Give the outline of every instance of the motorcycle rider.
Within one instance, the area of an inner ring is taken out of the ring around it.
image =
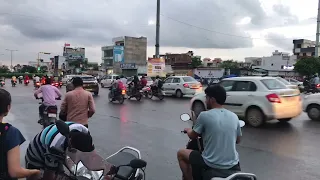
[[[12,76],[11,81],[12,85],[15,81],[16,83],[16,76]]]
[[[123,84],[127,84],[127,79],[122,75],[121,74],[120,79]]]
[[[147,78],[146,80],[145,76],[142,76],[141,80],[140,81],[141,86],[144,87],[147,85]]]
[[[120,82],[120,78],[121,77],[117,76],[115,81],[111,84],[112,89],[111,90],[112,97],[115,97],[116,93],[118,92],[120,88],[119,84],[121,83],[122,84],[121,80]]]
[[[161,87],[162,89],[162,85],[161,80],[158,74],[156,77],[156,78],[151,86],[152,91],[158,91]]]
[[[215,177],[225,177],[230,175],[230,171],[240,171],[239,156],[235,145],[240,142],[240,138],[242,134],[239,122],[237,115],[230,111],[223,108],[226,98],[226,91],[221,85],[214,85],[205,89],[207,108],[208,106],[208,111],[204,111],[200,113],[194,125],[193,129],[189,128],[184,129],[190,139],[195,139],[202,135],[204,147],[202,154],[198,151],[187,149],[180,149],[177,154],[178,161],[185,180],[200,179],[205,179]],[[203,174],[207,175],[202,176],[204,170],[210,170]]]
[[[28,75],[25,75],[24,82],[26,85],[27,83],[27,81],[28,83],[30,79]]]
[[[72,148],[74,148],[82,152],[89,152],[94,153],[95,148],[93,144],[92,138],[87,128],[81,124],[70,122],[66,122],[70,129],[69,139],[66,142],[66,138],[59,133],[56,125],[51,125],[47,127],[34,137],[34,138],[30,143],[27,149],[25,157],[26,167],[28,169],[47,169],[50,171],[44,171],[43,179],[55,179],[55,172],[61,172],[60,165],[61,160],[58,159],[53,156],[45,156],[46,153],[53,154],[59,153],[52,150],[53,147],[64,153],[67,149],[67,145],[70,144]],[[33,178],[29,178],[26,180],[33,180]]]
[[[19,84],[22,84],[23,78],[23,76],[21,74],[18,78],[19,80]]]
[[[46,84],[42,86],[37,90],[36,90],[34,94],[35,98],[38,98],[38,94],[42,93],[43,101],[43,102],[39,107],[39,114],[42,120],[43,114],[43,112],[47,106],[55,106],[56,104],[56,95],[60,99],[62,95],[58,88],[55,88],[57,87],[51,85],[51,81],[50,79],[46,79]]]

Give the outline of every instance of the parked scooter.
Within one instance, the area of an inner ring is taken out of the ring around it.
[[[256,175],[249,173],[242,173],[237,171],[233,171],[231,170],[226,173],[224,177],[211,177],[210,174],[210,169],[206,169],[208,170],[204,170],[203,174],[205,174],[211,178],[211,180],[257,180]],[[186,146],[187,149],[190,149],[202,152],[203,148],[203,142],[201,137],[198,138],[194,140],[189,139],[189,140]],[[185,122],[192,122],[192,126],[194,123],[193,119],[192,121],[190,115],[185,113],[180,116],[180,119]],[[245,124],[245,122],[239,119],[240,127],[243,127]],[[181,131],[182,133],[186,133],[185,131]]]
[[[113,93],[115,94],[112,94],[112,87],[110,87],[109,90],[110,90],[108,96],[108,98],[110,102],[117,101],[121,104],[125,103],[124,102],[125,97],[126,93],[126,89],[118,90]]]
[[[147,164],[148,163],[141,159],[140,151],[134,148],[130,147],[124,147],[114,154],[110,156],[105,160],[95,151],[91,152],[82,152],[77,150],[70,147],[67,147],[66,153],[54,148],[49,149],[56,153],[54,154],[49,153],[44,156],[53,156],[60,161],[60,163],[70,172],[56,172],[57,179],[64,179],[99,180],[103,179],[118,180],[141,180],[145,178],[145,174],[144,172]],[[60,120],[57,120],[56,125],[58,130],[61,134],[67,138],[69,137],[70,130],[68,125],[64,122]]]

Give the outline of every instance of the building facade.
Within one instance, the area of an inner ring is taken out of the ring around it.
[[[102,57],[103,65],[109,75],[111,73],[122,74],[126,76],[130,76],[138,74],[139,70],[138,69],[146,66],[147,62],[147,37],[131,37],[125,36],[123,37],[117,37],[112,40],[113,44],[109,46],[105,46],[101,48],[102,52]]]
[[[294,68],[294,64],[295,64],[297,60],[297,56],[295,55],[289,55],[289,53],[280,52],[276,49],[272,54],[272,56],[264,57],[251,57],[245,58],[245,63],[250,63],[251,61],[251,65],[252,69],[261,69],[269,72],[270,75],[274,75],[291,76],[295,76],[295,74],[293,70]]]
[[[298,60],[299,59],[302,57],[308,57],[315,56],[315,41],[313,41],[305,39],[297,39],[293,40],[293,54],[297,56]]]

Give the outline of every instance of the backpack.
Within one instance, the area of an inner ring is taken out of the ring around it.
[[[159,79],[158,82],[158,88],[162,88],[163,84],[163,81]]]
[[[11,124],[7,123],[0,123],[0,179],[3,180],[10,180],[11,178],[9,176],[8,172],[7,155],[6,149],[5,147],[6,133],[11,126]]]

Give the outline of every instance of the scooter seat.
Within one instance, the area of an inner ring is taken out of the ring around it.
[[[107,159],[107,163],[108,162],[116,166],[125,165],[129,164],[131,160],[136,159],[137,157],[130,153],[126,152],[120,152]],[[118,172],[116,176],[116,178],[123,180],[125,180],[129,179],[132,174],[135,173],[136,169],[134,169],[128,166],[123,166],[121,167],[120,167]]]
[[[219,178],[223,179],[228,177],[233,174],[238,173],[239,171],[223,169],[224,170],[220,169],[219,170],[217,169],[206,169],[208,170],[204,170],[203,175],[203,180],[211,180],[212,178],[216,178],[220,179]],[[242,180],[241,178],[240,180]]]

